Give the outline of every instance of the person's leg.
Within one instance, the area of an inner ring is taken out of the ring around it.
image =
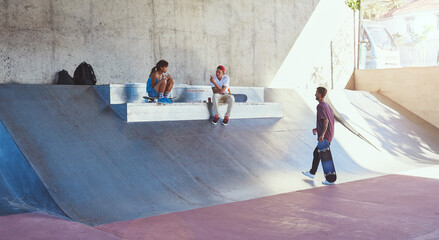
[[[213,111],[215,115],[215,116],[219,115],[218,110],[218,104],[221,98],[221,95],[217,93],[216,92],[213,96]]]
[[[174,81],[171,77],[171,79],[168,79],[166,85],[165,91],[164,93],[164,97],[168,103],[172,103],[172,102],[169,98],[170,93],[174,85]]]
[[[163,93],[165,89],[166,85],[166,80],[160,80],[154,87],[155,90],[159,93]]]
[[[320,161],[320,156],[318,152],[318,148],[316,147],[313,153],[313,158],[312,167],[310,171],[311,174],[315,175],[319,165]]]
[[[160,93],[164,94],[166,88],[167,82],[167,80],[160,80],[159,83],[161,82],[160,87],[158,93],[159,91],[159,95]]]
[[[158,93],[154,88],[152,89],[148,92],[148,96],[153,98],[157,98],[158,97]]]
[[[164,93],[166,86],[167,82],[168,81],[163,79],[159,81],[154,87],[154,89],[158,92],[159,96],[159,99],[164,98]]]
[[[158,93],[158,103],[165,104],[169,103],[168,102],[164,97],[164,92],[166,85],[166,80],[162,79],[154,86],[154,88]]]
[[[231,113],[231,111],[233,107],[235,100],[234,96],[230,94],[224,96],[228,96],[226,98],[226,103],[228,104],[227,111],[225,115],[227,117],[229,117]]]
[[[174,85],[174,80],[171,78],[167,80],[166,88],[165,91],[167,92],[171,92],[172,89]]]

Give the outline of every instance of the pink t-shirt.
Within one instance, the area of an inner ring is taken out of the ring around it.
[[[329,105],[329,104],[325,102],[322,102],[317,105],[317,122],[316,126],[318,135],[316,137],[320,136],[323,130],[323,121],[321,120],[327,119],[329,120],[328,127],[324,137],[328,142],[331,142],[333,138],[334,134],[334,115],[333,111]]]

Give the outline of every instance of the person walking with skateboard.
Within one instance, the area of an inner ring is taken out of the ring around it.
[[[219,119],[218,107],[218,103],[228,103],[227,111],[223,120],[222,125],[226,126],[228,123],[230,114],[234,104],[235,100],[234,95],[230,94],[229,87],[230,80],[229,76],[225,75],[225,67],[220,64],[217,68],[215,77],[210,76],[210,80],[213,93],[213,110],[215,115],[211,123],[214,125],[216,125]]]
[[[313,131],[314,136],[317,132],[318,140],[321,144],[326,140],[330,144],[333,138],[334,134],[334,115],[333,111],[329,105],[329,104],[324,101],[324,99],[327,93],[327,89],[323,87],[318,87],[315,94],[316,99],[319,103],[317,106],[317,118],[316,127]],[[313,180],[317,170],[320,162],[319,148],[317,146],[313,153],[313,157],[312,168],[308,171],[301,171],[305,175]],[[328,185],[334,184],[326,180],[321,183]]]

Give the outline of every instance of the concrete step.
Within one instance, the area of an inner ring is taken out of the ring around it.
[[[165,121],[199,120],[206,120],[213,116],[212,107],[212,103],[176,103],[164,105],[156,103],[128,103],[124,104],[112,104],[113,109],[127,122],[142,122]],[[265,103],[235,103],[231,114],[230,119],[255,118],[280,118],[283,116],[282,111],[282,103],[267,102]],[[220,115],[225,113],[227,108],[227,104],[220,104],[219,109]]]
[[[147,95],[146,90],[146,83],[129,83],[125,84],[118,84],[100,85],[94,86],[95,90],[110,104],[139,103],[144,102],[143,96]],[[191,85],[182,84],[178,85],[175,85],[172,91],[171,95],[175,97],[174,102],[200,102],[207,101],[209,97],[212,97],[212,90],[210,85]],[[231,86],[230,89],[233,94],[243,94],[247,96],[247,102],[264,102],[264,87],[247,87]]]
[[[147,103],[143,98],[146,94],[146,83],[130,83],[128,84],[120,84],[100,85],[93,87],[122,118],[128,122],[170,121],[191,120],[205,120],[214,115],[212,109],[212,104],[207,102],[212,96],[212,91],[210,86],[193,85],[175,85],[172,91],[172,96],[174,96],[174,103],[170,105],[162,105],[155,103]],[[264,87],[238,87],[234,86],[230,87],[233,94],[244,94],[247,98],[247,102],[235,102],[234,109],[232,110],[231,119],[244,118],[273,118],[282,117],[282,106],[280,103],[264,102]],[[220,105],[220,113],[225,114],[227,105]]]

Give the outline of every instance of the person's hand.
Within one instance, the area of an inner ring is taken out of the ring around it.
[[[215,83],[215,81],[212,75],[210,75],[210,81],[211,83]]]
[[[318,140],[319,142],[323,142],[324,140],[323,136],[319,136]]]

